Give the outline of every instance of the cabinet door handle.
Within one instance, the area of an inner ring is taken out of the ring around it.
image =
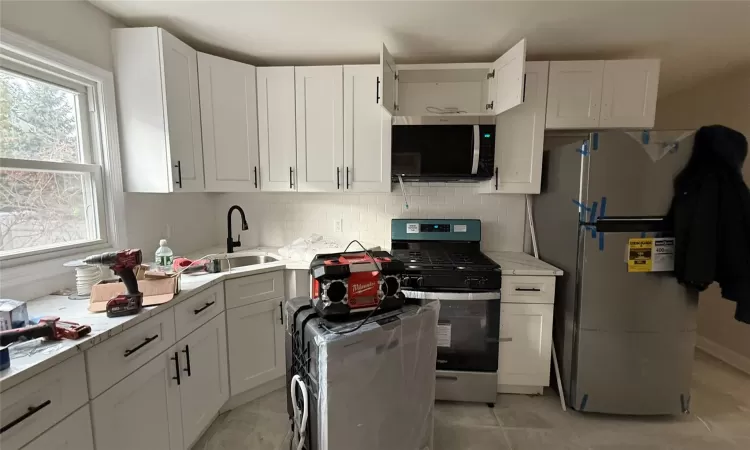
[[[145,338],[143,342],[132,349],[126,349],[124,353],[124,357],[127,357],[133,354],[145,346],[157,339],[159,336],[158,334],[154,335],[155,336]]]
[[[177,184],[180,188],[184,187],[182,185],[181,172],[181,162],[178,160],[176,165],[173,167],[177,168],[178,178],[178,180],[174,183]]]
[[[185,353],[186,359],[186,369],[184,369],[185,373],[186,371],[189,378],[191,375],[191,366],[189,350],[189,345],[185,345],[185,349],[181,352]]]
[[[197,309],[194,309],[194,314],[196,315],[208,308],[214,304],[215,304],[215,301],[213,301],[205,303],[205,305]]]
[[[516,286],[515,291],[524,292],[541,292],[541,289],[539,288],[521,288],[517,287]]]
[[[258,188],[258,175],[257,166],[255,166],[254,169],[254,187],[257,188]]]
[[[526,98],[526,86],[527,76],[528,75],[524,74],[523,86],[522,97],[522,102],[525,102]]]
[[[280,300],[279,304],[280,318],[280,322],[283,326],[284,323],[283,316],[283,310],[282,303]]]
[[[337,189],[340,189],[341,185],[340,180],[340,167],[338,167],[336,168],[337,174]]]
[[[181,382],[180,371],[181,373],[179,362],[178,352],[174,351],[174,356],[169,359],[175,361],[175,371],[176,375],[171,378],[175,380],[176,379],[178,387],[181,383]]]
[[[512,337],[508,337],[506,338],[499,338],[499,342],[512,342],[513,340],[513,338]]]
[[[290,167],[290,173],[289,171],[290,177],[290,189],[293,189],[293,169],[294,168]]]
[[[498,181],[499,177],[498,172],[499,174],[498,167],[495,167],[495,190],[498,190]]]
[[[12,421],[1,428],[0,429],[0,434],[4,433],[20,423],[26,419],[30,417],[51,404],[51,400],[46,400],[46,401],[37,406],[28,407],[27,412]]]
[[[346,188],[347,190],[350,189],[349,174],[350,169],[347,165],[346,170]]]
[[[376,104],[379,104],[380,102],[380,93],[379,95],[380,80],[379,75],[376,79]]]

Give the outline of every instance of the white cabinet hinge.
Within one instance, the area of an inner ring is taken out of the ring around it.
[[[493,69],[492,71],[487,74],[486,78],[489,79],[490,79],[495,77],[495,70]]]
[[[394,72],[394,79],[397,80],[399,79],[399,75],[398,72]]]
[[[486,110],[493,110],[494,108],[494,101],[490,101],[492,102],[486,104],[485,106]]]

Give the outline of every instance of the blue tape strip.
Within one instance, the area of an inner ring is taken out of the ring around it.
[[[579,411],[584,411],[587,404],[588,398],[588,394],[584,394],[582,398],[580,406]]]
[[[594,222],[597,218],[597,212],[598,202],[594,201],[592,204],[591,211],[589,219],[589,222]],[[597,235],[596,227],[592,226],[588,228],[591,230],[592,234],[592,238],[595,238]]]
[[[600,232],[598,236],[599,240],[598,244],[599,250],[600,251],[604,251],[604,233],[602,232]]]
[[[582,223],[586,222],[586,212],[590,211],[590,208],[586,207],[585,205],[574,199],[572,199],[572,201],[579,209],[579,222]]]
[[[599,144],[598,146],[599,138],[599,134],[597,133],[593,133],[592,136],[592,149],[594,150],[598,150]]]
[[[585,139],[581,147],[578,149],[576,151],[584,156],[586,156],[590,153],[588,149],[588,141],[586,140]]]
[[[642,143],[643,145],[649,144],[650,139],[650,135],[648,130],[644,130],[643,129],[641,137]]]
[[[640,238],[645,238],[647,237],[647,233],[644,231],[645,232],[641,232]]]
[[[601,200],[601,208],[599,217],[605,217],[606,206],[607,202],[607,197],[605,197],[603,196]]]

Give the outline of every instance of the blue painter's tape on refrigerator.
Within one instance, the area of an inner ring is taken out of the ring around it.
[[[644,231],[642,232],[641,233],[640,238],[645,238],[647,237],[647,233]]]
[[[649,144],[650,140],[650,135],[648,130],[643,130],[641,136],[642,144],[646,145]]]
[[[599,217],[605,217],[606,206],[607,202],[607,197],[602,197],[601,202],[601,208]]]
[[[579,223],[582,223],[586,222],[586,212],[591,210],[587,207],[585,205],[574,199],[572,199],[572,201],[579,209]]]
[[[582,398],[580,406],[579,411],[584,411],[588,400],[588,394],[584,394]]]
[[[592,204],[589,222],[593,222],[596,221],[597,217],[597,212],[598,202],[594,201]],[[596,226],[589,227],[591,228],[592,234],[592,238],[595,238],[597,235]]]
[[[587,156],[589,153],[588,146],[588,142],[589,141],[585,140],[584,141],[580,148],[576,150],[576,151],[584,156]]]
[[[592,133],[592,150],[598,150],[599,134],[597,133]]]

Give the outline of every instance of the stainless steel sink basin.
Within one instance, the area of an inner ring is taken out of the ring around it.
[[[224,272],[242,267],[278,261],[278,259],[274,257],[265,255],[253,255],[249,256],[239,256],[233,257],[231,256],[227,258],[217,260],[220,265],[220,271]]]

